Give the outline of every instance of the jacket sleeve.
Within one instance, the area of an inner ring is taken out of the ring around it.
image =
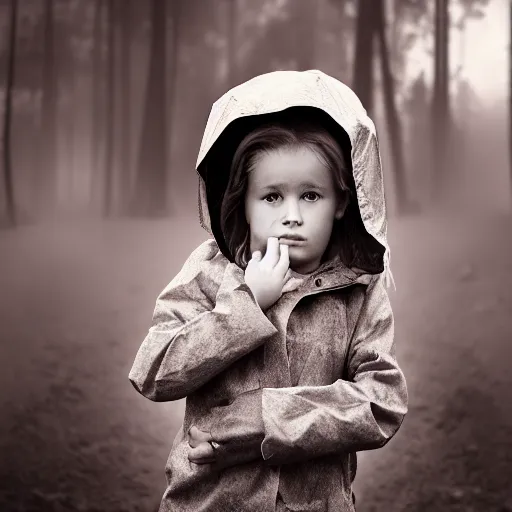
[[[233,263],[228,263],[224,269],[216,267],[215,271],[221,273],[220,285],[214,283],[211,275],[213,266],[211,260],[218,250],[208,241],[199,246],[189,257],[181,270],[157,298],[151,326],[137,353],[129,375],[129,380],[142,395],[154,401],[169,401],[181,399],[199,388],[238,359],[258,347],[277,331],[257,303],[250,289],[245,282],[243,270]]]
[[[380,275],[372,279],[367,288],[349,347],[346,380],[340,379],[328,386],[302,386],[283,388],[267,388],[241,395],[230,405],[218,409],[211,432],[214,439],[224,443],[223,451],[246,450],[247,456],[263,459],[270,465],[291,463],[325,455],[374,449],[384,446],[399,428],[407,411],[408,396],[405,378],[395,359],[394,332],[393,316],[388,296]],[[260,450],[259,455],[255,447],[258,442]]]

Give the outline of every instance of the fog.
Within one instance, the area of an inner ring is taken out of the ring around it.
[[[318,16],[313,57],[296,43],[297,32],[311,28],[308,3],[266,0],[261,5],[239,0],[233,30],[229,31],[229,2],[167,2],[166,25],[155,28],[156,2],[115,3],[54,0],[50,17],[43,17],[43,3],[18,1],[17,66],[11,105],[10,164],[4,143],[0,203],[0,362],[0,511],[156,511],[165,487],[164,466],[184,413],[185,401],[156,404],[140,396],[127,379],[136,352],[149,328],[156,297],[182,266],[190,252],[208,237],[198,221],[196,160],[202,133],[213,101],[231,87],[270,69],[321,69],[351,85],[355,51],[356,2],[314,1],[313,13]],[[397,290],[390,289],[399,362],[407,377],[411,407],[397,435],[383,449],[361,453],[355,487],[359,511],[512,511],[510,476],[512,472],[511,350],[512,330],[512,257],[510,144],[508,92],[487,97],[470,78],[451,77],[448,164],[438,183],[434,177],[442,159],[431,144],[432,76],[422,81],[416,65],[403,72],[400,59],[412,59],[400,44],[405,30],[419,31],[420,20],[432,35],[433,2],[414,18],[388,15],[390,41],[398,38],[389,50],[394,70],[396,107],[401,125],[408,207],[401,213],[396,192],[396,163],[390,150],[390,131],[383,100],[383,81],[377,65],[371,91],[375,94],[372,112],[380,138],[388,209],[391,262]],[[0,1],[1,70],[7,70],[10,1]],[[14,221],[9,215],[7,170],[11,166]],[[420,67],[432,69],[432,58],[421,49]],[[7,98],[7,75],[0,75],[1,98]],[[152,35],[166,30],[167,39],[160,46]],[[149,85],[166,79],[166,91],[153,89]],[[44,107],[50,96],[55,120]],[[155,54],[165,65],[150,68]],[[431,44],[416,36],[415,47]],[[56,37],[54,46],[45,46],[51,33]],[[41,78],[53,66],[54,78]],[[495,72],[502,78],[506,63]],[[0,113],[5,118],[7,101]]]

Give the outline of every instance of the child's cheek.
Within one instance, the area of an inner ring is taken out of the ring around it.
[[[257,250],[261,251],[263,257],[264,253],[265,255],[266,247],[266,241],[264,241],[261,237],[256,234],[251,232],[250,237],[250,252],[251,254]]]

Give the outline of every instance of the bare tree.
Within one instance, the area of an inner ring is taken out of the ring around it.
[[[166,213],[166,161],[166,144],[168,140],[166,112],[167,96],[166,69],[166,26],[167,6],[165,1],[157,0],[152,0],[151,7],[152,32],[151,34],[149,71],[145,98],[141,142],[134,195],[131,211],[148,215],[161,215]]]
[[[44,203],[52,208],[55,203],[55,188],[57,157],[56,153],[57,145],[57,127],[56,123],[57,107],[57,87],[55,57],[55,41],[54,8],[53,0],[45,0],[44,7],[44,56],[43,79],[42,122],[42,160],[36,179],[36,194],[40,194],[36,200],[40,214]]]
[[[227,8],[228,12],[227,19],[227,40],[228,70],[227,77],[228,89],[234,86],[236,82],[236,76],[237,74],[235,53],[236,43],[236,34],[237,12],[237,0],[227,0]]]
[[[184,6],[183,0],[174,0],[171,5],[171,22],[172,36],[171,47],[170,70],[170,75],[169,86],[166,95],[162,95],[162,101],[168,101],[170,105],[171,116],[173,116],[176,110],[176,94],[178,79],[179,49],[180,48],[182,19]],[[171,141],[171,133],[170,126],[166,126],[167,130],[167,140]],[[168,161],[165,157],[164,162]],[[166,44],[164,40],[162,44]]]
[[[75,166],[75,143],[77,128],[77,116],[80,111],[77,100],[77,91],[78,75],[80,71],[76,56],[73,48],[74,28],[72,24],[67,24],[65,28],[65,36],[69,49],[65,56],[64,64],[63,68],[63,81],[67,91],[67,103],[66,107],[67,113],[65,122],[66,124],[65,134],[66,144],[66,173],[65,177],[69,188],[69,197],[73,192],[73,184],[77,170]],[[68,15],[72,20],[74,15],[78,14],[71,1],[68,5]],[[81,7],[85,4],[79,4]]]
[[[410,188],[409,193],[414,196],[414,200],[421,209],[424,206],[428,206],[428,198],[425,192],[430,187],[429,183],[430,177],[429,171],[430,139],[430,104],[429,91],[425,79],[425,74],[423,71],[413,82],[409,90],[409,94],[404,103],[404,111],[408,124],[407,142],[406,146],[408,153],[408,176],[410,176],[409,184]]]
[[[446,177],[449,171],[448,154],[451,119],[449,97],[449,66],[448,62],[449,30],[448,0],[436,0],[435,9],[435,46],[434,69],[434,84],[432,100],[432,120],[431,125],[432,153],[433,157],[431,163],[432,171],[434,200],[440,200]]]
[[[92,120],[92,135],[91,133],[94,171],[95,177],[98,173],[100,158],[100,145],[102,126],[102,96],[103,44],[102,30],[103,12],[103,0],[96,0],[95,5],[93,40],[93,97]]]
[[[315,62],[316,44],[318,25],[316,1],[306,0],[294,0],[291,4],[291,25],[294,31],[294,52],[296,56],[298,70],[306,70],[315,68]]]
[[[348,0],[336,0],[337,10],[337,17],[339,24],[341,35],[340,39],[338,39],[340,47],[337,56],[341,73],[348,77],[343,79],[344,82],[349,82],[349,53],[346,48],[349,48],[349,42],[353,41],[353,32],[352,19],[346,14],[346,7],[348,3]]]
[[[11,0],[10,5],[10,28],[9,37],[7,77],[6,86],[4,112],[4,136],[3,141],[4,173],[4,180],[8,222],[12,226],[16,225],[15,206],[13,184],[12,159],[11,151],[12,147],[11,139],[12,127],[12,99],[14,83],[17,33],[17,14],[18,4],[17,0]]]
[[[379,42],[381,69],[383,84],[383,93],[391,150],[394,166],[394,172],[397,201],[397,208],[399,213],[406,213],[409,209],[405,177],[405,168],[402,139],[400,119],[398,113],[396,105],[394,81],[390,65],[390,60],[386,34],[385,17],[383,0],[374,0],[374,11],[376,19],[376,34]]]
[[[131,128],[132,118],[131,99],[132,95],[131,78],[131,57],[133,30],[134,26],[133,19],[133,6],[131,0],[125,0],[121,3],[118,3],[120,21],[121,37],[121,103],[121,145],[120,166],[122,175],[121,184],[121,208],[124,213],[128,206],[129,194],[131,190]]]
[[[374,62],[374,35],[376,31],[376,19],[374,10],[375,0],[359,0],[356,23],[356,37],[353,78],[353,88],[368,112],[372,114],[374,103],[374,96],[373,92],[374,84],[374,74],[373,70]]]
[[[115,38],[114,34],[115,10],[114,0],[108,0],[108,14],[107,59],[107,93],[106,116],[107,127],[106,132],[106,155],[104,165],[103,215],[108,217],[111,213],[112,207],[113,186],[114,146],[114,131],[115,121],[114,116],[115,76],[114,72],[115,58]]]

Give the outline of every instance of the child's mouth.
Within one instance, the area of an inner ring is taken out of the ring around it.
[[[299,240],[282,237],[278,239],[280,244],[285,244],[291,246],[298,246],[303,245],[307,242],[304,240]]]

